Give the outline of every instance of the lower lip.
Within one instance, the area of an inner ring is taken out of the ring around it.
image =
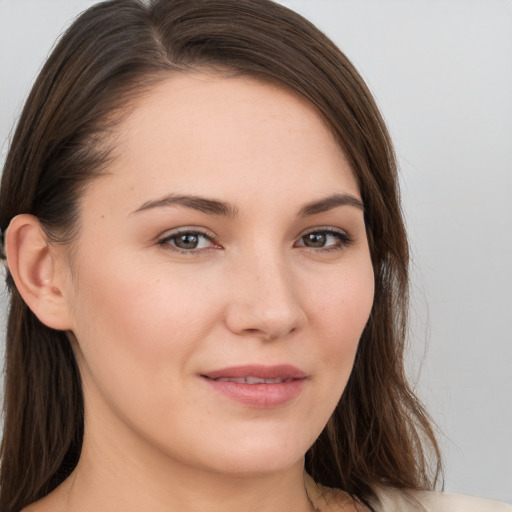
[[[305,384],[306,379],[296,379],[279,383],[263,384],[250,384],[244,383],[219,381],[203,377],[205,381],[217,391],[231,399],[248,406],[261,409],[278,407],[286,404],[296,398],[301,392]]]

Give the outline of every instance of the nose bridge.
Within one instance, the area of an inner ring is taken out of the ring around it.
[[[236,266],[234,287],[236,291],[231,301],[228,316],[228,324],[231,329],[240,334],[256,334],[269,338],[281,337],[300,328],[305,318],[292,268],[284,255],[277,249],[259,251],[253,251],[251,257],[246,257]]]

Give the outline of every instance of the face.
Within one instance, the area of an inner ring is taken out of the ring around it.
[[[73,247],[67,298],[77,344],[75,348],[83,382],[86,410],[86,436],[109,437],[109,449],[116,444],[153,450],[182,467],[249,474],[280,470],[298,462],[322,430],[343,391],[352,368],[358,342],[373,302],[373,276],[358,186],[347,160],[319,115],[309,104],[284,89],[248,78],[230,78],[198,73],[172,76],[141,99],[116,132],[114,157],[106,174],[92,182],[81,200],[81,231]]]

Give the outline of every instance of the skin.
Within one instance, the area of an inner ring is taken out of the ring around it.
[[[71,246],[50,246],[51,278],[40,278],[58,296],[61,305],[45,323],[71,331],[83,383],[86,417],[84,445],[78,468],[58,489],[26,511],[159,511],[202,512],[312,510],[304,488],[303,457],[330,417],[350,374],[360,336],[369,315],[373,299],[373,274],[362,211],[354,201],[308,215],[298,215],[305,205],[339,194],[360,200],[359,188],[345,156],[316,110],[304,100],[283,88],[246,77],[228,78],[208,73],[191,73],[172,76],[147,93],[118,127],[113,139],[114,157],[105,175],[93,181],[82,197],[79,235]],[[258,408],[238,403],[214,389],[200,375],[213,370],[245,364],[293,364],[308,375],[299,395],[279,407]],[[178,204],[152,204],[170,194],[202,197],[231,204],[236,215],[221,215]],[[199,234],[197,248],[177,249],[176,229]]]

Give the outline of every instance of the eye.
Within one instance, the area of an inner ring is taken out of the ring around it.
[[[320,250],[339,250],[349,245],[352,241],[351,237],[341,230],[323,228],[314,230],[302,235],[296,244],[296,246]]]
[[[191,253],[216,247],[212,236],[196,230],[183,229],[172,233],[159,240],[158,244],[168,248],[180,252]]]

